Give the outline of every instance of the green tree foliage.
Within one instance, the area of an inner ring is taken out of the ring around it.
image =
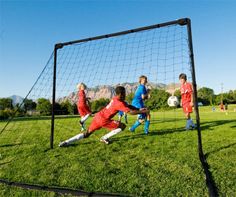
[[[95,112],[99,111],[104,107],[110,102],[110,99],[102,98],[97,100],[96,100],[91,103],[91,108],[93,112]]]
[[[229,104],[236,104],[236,90],[231,90],[227,93],[223,93],[223,94],[216,95],[215,102],[215,104],[219,105],[221,102],[221,98],[224,104],[226,103]]]
[[[134,96],[134,93],[131,93],[126,96],[126,100],[130,105],[132,102],[132,100]]]
[[[203,103],[205,105],[210,105],[208,104],[212,105],[214,102],[213,103],[215,96],[214,98],[214,93],[213,89],[205,87],[201,88],[198,91],[198,101]]]
[[[24,102],[23,108],[25,113],[30,110],[35,110],[37,105],[33,100],[29,99],[25,99]]]
[[[60,104],[61,106],[61,114],[66,115],[70,114],[74,114],[74,112],[73,105],[67,100],[65,101],[64,101]]]
[[[178,99],[181,99],[181,94],[180,89],[178,89],[174,92],[174,96],[178,97]]]
[[[75,102],[72,106],[73,108],[73,114],[78,114],[77,104],[76,106]]]
[[[52,106],[49,100],[44,98],[39,98],[37,101],[37,105],[36,110],[40,112],[41,115],[50,115],[51,113],[51,106]]]
[[[9,109],[13,109],[13,102],[11,98],[1,98],[0,101],[0,110]]]
[[[151,96],[145,103],[146,106],[151,110],[156,110],[161,109],[168,108],[168,106],[167,101],[170,95],[169,93],[164,90],[156,89],[152,89],[151,92]]]
[[[13,102],[11,98],[1,98],[0,101],[0,120],[4,120],[7,119],[13,115],[14,111],[13,112],[14,107],[13,106]]]

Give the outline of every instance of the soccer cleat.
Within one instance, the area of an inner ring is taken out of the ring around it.
[[[135,132],[135,128],[134,130],[131,126],[129,129],[130,132]]]
[[[196,129],[198,127],[194,124],[191,125],[192,129]]]
[[[149,129],[150,121],[148,120],[145,121],[144,133],[147,135],[149,133]]]
[[[145,130],[144,133],[146,135],[150,134],[149,133],[149,130]]]
[[[65,141],[61,142],[60,141],[59,147],[66,147],[70,145]]]
[[[134,130],[141,124],[138,120],[132,125],[132,127],[128,129],[132,132],[136,131]]]
[[[106,139],[102,138],[101,137],[100,142],[102,142],[108,145],[109,143],[110,145],[110,143],[109,139]]]

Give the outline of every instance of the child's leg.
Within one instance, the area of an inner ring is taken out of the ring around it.
[[[127,113],[124,114],[125,123],[128,124]]]
[[[89,118],[90,114],[86,114],[85,116],[81,117],[81,118],[80,122],[83,123]]]
[[[186,125],[186,129],[188,130],[196,127],[195,126],[195,125],[192,120],[190,116],[190,113],[186,113],[186,120],[187,118]]]
[[[93,132],[101,128],[101,124],[100,126],[99,121],[96,120],[96,118],[94,118],[90,126],[89,127],[88,131],[87,131],[83,133],[81,133],[67,140],[60,143],[59,145],[60,147],[67,146],[72,143],[76,141],[81,140],[81,139],[89,137]]]
[[[108,144],[109,144],[109,138],[110,138],[115,135],[119,133],[126,128],[126,125],[122,123],[115,121],[111,121],[111,122],[105,125],[104,127],[109,129],[113,129],[111,131],[102,137],[101,137],[100,141],[105,143]]]
[[[136,121],[129,130],[132,132],[134,132],[137,127],[143,123],[145,119],[145,115],[143,114],[139,114],[138,116],[138,120],[136,120]]]
[[[149,133],[150,117],[150,113],[148,113],[145,121],[144,133],[147,134]]]
[[[91,114],[89,113],[84,116],[82,116],[80,121],[79,122],[81,126],[81,131],[85,130],[86,129],[84,124],[87,119],[88,119]]]
[[[90,136],[92,132],[86,131],[85,133],[81,133],[69,139],[64,141],[59,144],[59,147],[62,147],[67,146],[74,142],[82,139],[85,138],[89,137],[89,134]]]

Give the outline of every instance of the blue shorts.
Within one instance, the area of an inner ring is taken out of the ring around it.
[[[146,113],[142,113],[144,114],[138,114],[138,119],[146,119],[147,116]]]

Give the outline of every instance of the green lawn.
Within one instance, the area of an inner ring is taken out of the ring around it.
[[[49,150],[50,126],[50,119],[44,118],[40,120],[18,120],[10,123],[8,128],[0,136],[0,179],[45,185],[66,187],[86,191],[119,193],[135,196],[208,196],[208,191],[205,182],[205,178],[197,152],[197,131],[184,131],[185,123],[181,109],[175,111],[163,112],[152,112],[153,120],[150,129],[150,135],[146,136],[143,133],[143,125],[138,128],[135,133],[130,133],[127,129],[113,138],[113,144],[106,145],[99,142],[99,138],[107,132],[103,129],[96,132],[88,138],[66,148],[58,148],[59,142],[73,136],[79,132],[78,117],[56,118],[55,141],[53,150]],[[201,107],[200,112],[202,132],[203,146],[211,172],[218,188],[220,196],[236,196],[236,112],[232,112],[236,106],[229,106],[228,114],[218,111],[212,112],[210,107]],[[29,191],[14,187],[0,185],[0,196],[57,196],[51,192]],[[130,125],[135,121],[136,116],[128,116]],[[0,123],[1,129],[5,123]]]

